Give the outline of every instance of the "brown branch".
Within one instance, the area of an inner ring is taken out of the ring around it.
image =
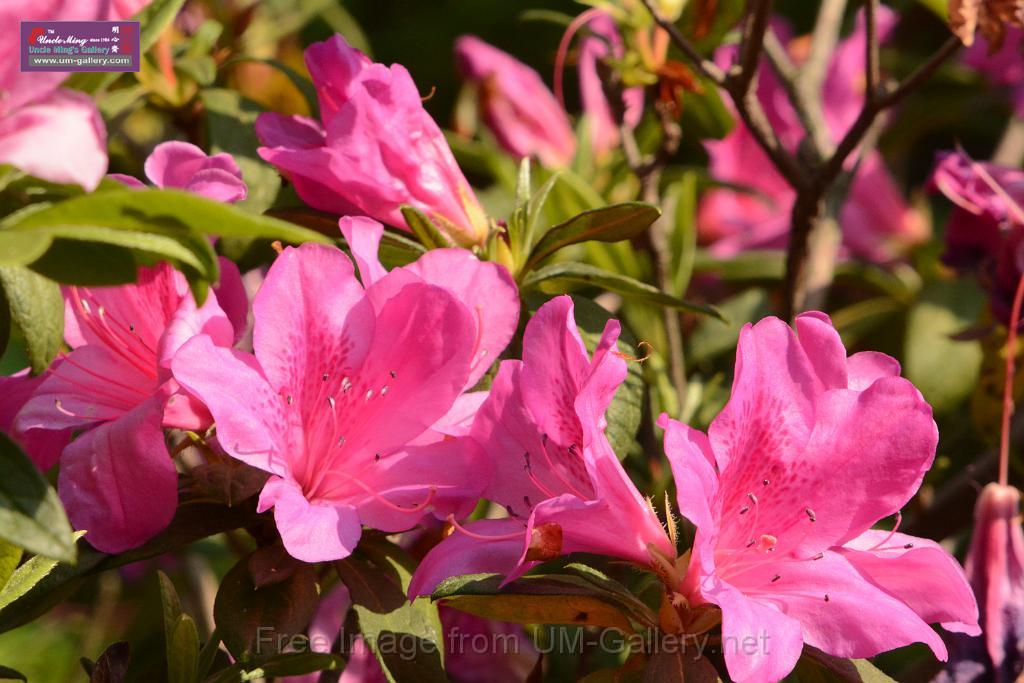
[[[668,33],[672,41],[690,60],[694,66],[702,76],[721,86],[725,84],[726,75],[714,62],[703,57],[700,53],[681,33],[675,24],[661,16],[653,5],[653,0],[641,0],[657,24]]]
[[[866,98],[872,102],[876,96],[881,77],[880,72],[879,39],[877,29],[877,22],[878,0],[865,0],[866,44],[866,53],[865,57],[866,69]]]
[[[796,112],[819,159],[825,158],[831,152],[831,144],[821,108],[814,98],[809,97],[805,89],[799,87],[798,69],[791,59],[785,47],[770,26],[764,37],[764,52],[770,63]]]
[[[823,0],[819,10],[812,35],[810,51],[802,69],[801,86],[809,97],[819,98],[821,88],[832,55],[839,36],[839,32],[846,6],[846,0]]]
[[[734,87],[743,97],[752,90],[756,90],[756,78],[765,35],[768,30],[773,0],[750,0],[753,6],[750,10],[740,52],[740,71],[736,74]]]

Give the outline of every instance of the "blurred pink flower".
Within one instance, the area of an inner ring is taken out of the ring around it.
[[[666,556],[675,557],[674,549],[654,512],[627,476],[604,434],[606,409],[626,375],[626,361],[617,354],[618,321],[609,321],[592,359],[588,354],[575,324],[572,299],[562,295],[541,307],[527,325],[523,343],[523,360],[504,360],[474,423],[470,434],[491,461],[494,473],[483,497],[505,506],[509,518],[480,520],[457,529],[424,557],[410,584],[410,596],[429,594],[446,577],[464,574],[494,572],[504,574],[509,582],[543,561],[574,552],[591,552],[623,558],[647,567],[651,562],[649,544]]]
[[[623,40],[614,21],[607,13],[595,11],[585,25],[589,32],[580,42],[578,67],[580,94],[584,113],[588,118],[590,141],[596,155],[600,157],[614,150],[620,143],[619,123],[613,113],[604,89],[598,69],[599,62],[605,58],[622,59],[624,52]],[[644,90],[641,85],[624,90],[623,99],[624,123],[631,128],[636,127],[643,115],[644,103]]]
[[[430,509],[442,517],[471,511],[486,480],[480,455],[459,424],[479,406],[480,395],[465,392],[511,339],[519,309],[515,286],[500,265],[479,262],[468,250],[433,250],[409,266],[386,272],[375,254],[383,227],[369,219],[345,219],[340,222],[364,282],[357,281],[352,262],[340,250],[311,244],[286,249],[273,264],[253,303],[255,356],[216,346],[201,336],[182,347],[173,364],[175,379],[204,402],[216,421],[219,443],[229,455],[272,474],[260,497],[259,511],[272,508],[287,551],[295,558],[310,562],[338,559],[350,554],[361,534],[362,525],[391,532],[412,528]]]
[[[910,382],[900,377],[898,362],[882,353],[864,352],[848,357],[839,336],[824,313],[807,313],[796,318],[797,333],[775,317],[741,330],[731,399],[705,434],[663,416],[658,422],[666,431],[665,446],[678,490],[680,512],[698,528],[681,592],[691,605],[711,603],[721,607],[725,657],[731,678],[747,681],[776,681],[789,674],[806,643],[841,658],[864,658],[914,642],[925,642],[941,660],[946,658],[946,646],[928,624],[940,621],[950,631],[977,633],[978,606],[958,563],[935,542],[871,527],[896,512],[914,495],[933,460],[938,437],[929,406]],[[737,644],[757,642],[756,653]]]
[[[981,73],[994,86],[1007,88],[1017,116],[1024,116],[1024,42],[1024,30],[1010,26],[1007,30],[1003,43],[995,53],[989,55],[989,46],[984,39],[975,42],[963,53],[963,62]]]
[[[140,268],[137,284],[99,288],[69,287],[65,292],[65,338],[73,350],[53,366],[14,420],[14,431],[26,438],[42,438],[42,434],[81,432],[61,453],[58,489],[74,528],[87,530],[86,540],[104,552],[119,552],[142,544],[169,524],[177,503],[177,474],[165,444],[163,426],[198,429],[210,422],[205,409],[180,391],[170,374],[170,363],[181,344],[199,334],[213,343],[230,346],[235,334],[213,293],[200,308],[195,304],[184,277],[165,263],[151,268]]]
[[[706,192],[699,208],[698,224],[701,240],[720,256],[730,256],[748,248],[782,248],[788,240],[790,215],[796,194],[757,145],[753,137],[742,123],[723,139],[706,143],[712,175],[718,180],[744,187],[747,191],[719,188]],[[872,151],[861,161],[839,216],[844,248],[854,256],[877,262],[892,261],[903,249],[928,239],[928,226],[919,213],[908,206],[878,153]],[[831,139],[838,140],[853,123],[863,103],[865,34],[863,16],[859,16],[855,32],[841,42],[833,56],[824,84],[824,115]],[[769,68],[760,71],[758,94],[771,124],[787,149],[796,150],[801,141],[802,127],[775,74]],[[879,32],[882,40],[890,33],[896,22],[896,15],[890,9],[879,8]],[[719,48],[715,59],[727,63],[735,47]],[[780,24],[777,31],[784,36],[789,32]],[[857,160],[852,157],[848,169]]]
[[[106,129],[93,100],[83,93],[58,87],[69,74],[57,72],[20,72],[19,21],[26,19],[51,20],[92,20],[107,17],[112,10],[105,0],[52,0],[43,3],[33,0],[7,0],[0,4],[0,31],[9,37],[0,47],[0,164],[10,164],[25,172],[51,182],[77,184],[90,192],[97,187],[107,168]]]
[[[158,188],[172,188],[185,190],[214,200],[231,203],[243,200],[247,194],[247,188],[237,164],[231,154],[223,153],[208,155],[197,146],[181,141],[171,141],[158,144],[147,158],[144,165],[145,176]],[[109,174],[111,178],[135,188],[145,188],[144,184],[134,177],[122,174]]]
[[[476,87],[483,120],[505,150],[518,158],[535,157],[545,166],[552,168],[565,167],[570,163],[575,152],[576,141],[566,113],[536,71],[506,53],[474,36],[468,35],[459,38],[455,44],[455,53],[458,69],[463,78]]]
[[[949,265],[959,268],[977,268],[990,297],[990,305],[995,316],[1004,323],[1008,322],[1013,298],[1022,273],[1021,248],[1024,237],[1024,173],[1018,169],[973,161],[963,151],[940,154],[930,184],[955,204],[945,233],[946,249],[942,259]]]
[[[420,93],[405,67],[375,63],[338,36],[311,46],[305,51],[306,62],[320,98],[320,120],[269,113],[261,114],[256,122],[256,131],[263,145],[258,154],[290,179],[302,200],[315,208],[341,215],[365,215],[397,227],[406,227],[399,207],[409,204],[426,213],[439,229],[463,247],[482,244],[488,233],[488,220],[456,162],[440,129],[423,107]]]
[[[967,577],[979,601],[981,617],[982,635],[977,637],[959,634],[953,638],[951,658],[947,670],[938,680],[959,683],[977,682],[989,680],[1002,683],[1018,680],[1024,665],[1024,533],[1021,528],[1020,492],[1014,487],[991,483],[983,489],[975,507],[975,522],[971,545],[965,564]]]

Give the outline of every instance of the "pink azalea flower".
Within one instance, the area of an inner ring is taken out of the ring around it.
[[[208,155],[197,146],[181,141],[171,141],[158,144],[143,164],[146,176],[157,188],[173,188],[185,190],[214,200],[231,203],[243,200],[247,194],[247,188],[237,164],[231,154],[223,153]],[[136,178],[122,174],[110,174],[110,177],[134,188],[145,188],[144,184]]]
[[[613,19],[607,13],[596,11],[587,23],[589,34],[580,41],[578,67],[580,94],[583,110],[588,119],[589,131],[592,146],[598,158],[609,153],[620,144],[619,122],[613,114],[598,71],[598,63],[605,58],[622,59],[624,52],[623,40]],[[627,89],[623,94],[624,123],[631,128],[635,127],[642,117],[644,105],[644,90],[641,85]]]
[[[483,120],[505,150],[518,158],[535,157],[545,166],[553,168],[565,167],[570,163],[575,152],[576,141],[566,113],[536,71],[506,53],[474,36],[466,35],[456,40],[455,53],[458,69],[464,79],[476,86]]]
[[[488,221],[436,123],[423,108],[420,93],[407,70],[400,65],[383,66],[346,44],[339,35],[307,48],[305,59],[320,98],[320,122],[304,117],[265,113],[256,120],[256,131],[263,145],[258,153],[290,179],[304,201],[315,208],[341,215],[364,215],[398,227],[406,227],[399,208],[407,203],[425,212],[455,243],[465,246],[482,244],[488,233]]]
[[[974,638],[960,633],[953,639],[951,659],[947,671],[937,680],[961,683],[989,680],[1003,682],[1017,681],[1024,666],[1024,533],[1021,528],[1020,492],[1014,487],[991,483],[984,488],[976,504],[974,533],[965,565],[967,577],[978,599],[981,613],[982,635]]]
[[[723,139],[706,143],[710,159],[710,170],[716,179],[746,187],[750,192],[721,188],[706,192],[699,208],[698,224],[701,239],[717,255],[730,256],[748,248],[783,248],[788,238],[790,214],[797,195],[774,167],[742,123],[738,123],[733,131]],[[878,153],[873,151],[861,162],[839,216],[845,251],[858,257],[878,262],[890,261],[907,247],[924,241],[928,236],[928,225],[918,213],[908,206]],[[833,56],[824,86],[824,114],[830,137],[836,141],[846,132],[858,114],[863,101],[865,33],[862,17],[858,17],[857,29],[840,44]],[[802,127],[775,74],[769,68],[760,71],[758,96],[783,145],[793,151],[800,143]],[[879,14],[879,32],[882,39],[890,33],[896,22],[896,14],[882,7]],[[735,47],[719,49],[715,56],[719,61],[728,62]],[[784,35],[789,32],[780,24],[779,33]]]
[[[77,184],[90,191],[96,188],[106,171],[107,163],[105,126],[92,100],[84,93],[59,88],[67,73],[20,72],[19,49],[19,21],[28,18],[42,20],[89,20],[107,17],[109,11],[105,0],[56,0],[42,4],[31,0],[8,0],[0,4],[0,29],[5,35],[15,37],[0,44],[0,164],[10,164],[25,172],[51,182]]]
[[[46,378],[45,374],[33,377],[28,374],[30,370],[26,369],[10,376],[0,376],[0,431],[19,444],[40,470],[45,471],[51,468],[58,460],[61,452],[71,438],[71,430],[53,431],[34,430],[26,434],[15,429],[14,424],[15,418],[39,386]]]
[[[28,438],[41,438],[47,433],[82,432],[61,453],[58,489],[74,528],[87,530],[86,540],[103,552],[119,552],[140,545],[167,526],[177,504],[177,474],[165,444],[163,426],[198,429],[210,423],[205,409],[180,391],[170,372],[171,361],[180,346],[192,336],[202,335],[215,344],[231,345],[235,332],[212,293],[200,308],[195,304],[184,277],[165,263],[151,268],[140,268],[137,284],[100,288],[69,287],[65,291],[65,339],[73,350],[52,368],[14,419],[14,431]]]
[[[215,419],[219,443],[229,455],[272,474],[260,496],[259,511],[272,509],[286,548],[294,558],[313,563],[347,557],[358,542],[362,525],[391,532],[412,528],[429,509],[442,516],[471,511],[486,478],[480,471],[481,459],[471,440],[459,436],[462,412],[480,403],[477,395],[462,393],[477,380],[512,337],[518,312],[518,297],[510,276],[498,265],[479,262],[468,250],[431,250],[412,265],[386,272],[375,254],[383,227],[368,219],[342,219],[341,224],[362,276],[360,284],[350,260],[339,250],[311,244],[285,250],[271,268],[254,301],[253,355],[217,347],[206,337],[197,337],[183,347],[173,362],[174,378],[206,404]]]
[[[427,595],[446,577],[474,573],[502,573],[510,581],[547,559],[574,552],[591,552],[623,558],[644,566],[651,565],[650,545],[669,558],[676,554],[655,513],[625,474],[604,433],[606,409],[626,375],[626,361],[618,355],[615,346],[620,328],[618,321],[609,321],[592,358],[588,355],[575,323],[571,298],[562,295],[541,307],[527,325],[523,345],[523,360],[504,360],[470,432],[491,461],[495,473],[483,496],[506,507],[509,518],[481,520],[457,529],[427,554],[413,577],[409,595]]]
[[[1014,294],[1022,274],[1022,262],[1019,255],[1024,238],[1024,173],[1017,169],[973,161],[963,152],[941,154],[930,183],[955,204],[946,232],[946,251],[942,259],[949,265],[960,268],[978,267],[984,275],[982,280],[989,292],[991,310],[1000,321],[1008,323]]]
[[[963,53],[963,62],[978,71],[993,85],[1008,89],[1017,116],[1024,116],[1024,60],[1021,55],[1024,48],[1024,30],[1008,25],[1003,43],[995,53],[989,55],[989,47],[984,38],[975,42]]]
[[[864,658],[914,642],[925,642],[941,660],[946,658],[946,647],[928,623],[941,622],[948,630],[978,634],[976,603],[959,565],[933,541],[871,528],[874,523],[898,512],[916,492],[934,457],[938,435],[929,407],[912,384],[899,376],[898,362],[883,354],[868,352],[847,356],[839,336],[824,313],[799,315],[796,332],[774,317],[741,331],[731,400],[712,423],[707,435],[663,416],[658,423],[666,429],[665,446],[677,486],[680,510],[698,529],[681,592],[691,605],[713,603],[722,609],[723,649],[731,678],[744,681],[777,681],[791,672],[805,643],[840,657]]]

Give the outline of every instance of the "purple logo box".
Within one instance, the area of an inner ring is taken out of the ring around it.
[[[134,21],[20,21],[20,71],[25,72],[136,72],[140,70],[140,22]]]

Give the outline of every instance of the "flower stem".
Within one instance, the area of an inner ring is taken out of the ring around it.
[[[1024,275],[1022,275],[1016,290],[1010,318],[1006,350],[1006,364],[1003,405],[999,462],[999,484],[1005,486],[1008,482],[1010,429],[1010,422],[1014,408],[1013,394],[1014,380],[1016,365],[1016,350],[1017,332],[1020,321],[1021,310],[1024,299]]]

